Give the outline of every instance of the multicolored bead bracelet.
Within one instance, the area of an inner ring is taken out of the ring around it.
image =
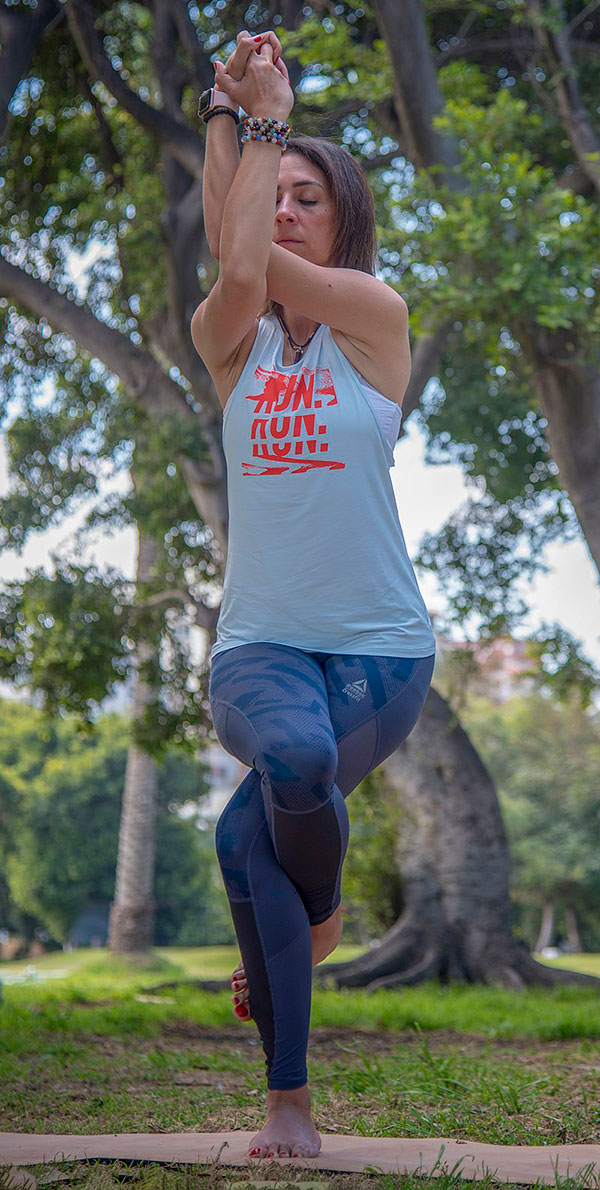
[[[261,140],[278,144],[284,152],[287,147],[287,141],[291,130],[289,124],[284,121],[277,120],[272,117],[265,117],[247,116],[243,121],[244,129],[241,138],[242,143],[252,140]]]

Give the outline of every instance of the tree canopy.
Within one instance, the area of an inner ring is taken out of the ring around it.
[[[294,130],[333,137],[365,165],[375,196],[382,277],[404,294],[410,309],[414,365],[403,421],[418,407],[430,464],[459,461],[474,490],[461,513],[424,541],[414,563],[435,572],[450,601],[446,620],[480,636],[515,629],[525,609],[513,593],[517,579],[542,567],[544,545],[584,533],[595,557],[594,477],[583,456],[595,450],[582,412],[567,427],[577,438],[568,460],[561,419],[552,428],[544,368],[553,367],[553,384],[569,380],[572,411],[587,376],[592,388],[597,360],[599,250],[598,175],[595,162],[598,14],[575,0],[542,8],[532,0],[495,0],[475,5],[413,0],[397,9],[388,2],[269,6],[162,6],[160,11],[124,0],[94,8],[85,0],[33,14],[18,6],[1,8],[2,68],[9,85],[0,210],[6,240],[0,251],[0,380],[10,457],[11,489],[0,505],[0,533],[5,544],[20,549],[28,538],[90,500],[90,527],[134,521],[162,542],[158,581],[132,613],[137,593],[114,572],[100,575],[70,559],[57,560],[55,594],[40,575],[5,592],[6,633],[0,648],[3,676],[40,685],[51,706],[91,713],[113,682],[128,674],[133,624],[154,610],[155,674],[160,694],[141,738],[148,744],[203,735],[207,728],[206,690],[194,690],[189,631],[214,629],[226,550],[225,480],[216,393],[189,336],[190,316],[217,276],[202,227],[203,127],[195,114],[198,91],[212,81],[211,61],[227,57],[244,25],[277,29],[296,92]],[[54,636],[74,634],[81,665],[59,674],[51,664]],[[128,497],[103,495],[103,482],[129,470],[134,459],[140,478]],[[68,262],[94,242],[101,250],[80,284]],[[28,51],[11,57],[23,21],[29,22]],[[39,600],[66,614],[40,622]],[[97,644],[86,646],[81,629],[91,615]],[[83,585],[85,608],[71,588]]]

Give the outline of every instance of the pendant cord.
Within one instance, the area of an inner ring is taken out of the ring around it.
[[[284,331],[287,336],[290,345],[297,355],[293,363],[299,362],[301,356],[306,347],[308,346],[319,328],[321,324],[315,328],[315,330],[304,344],[299,344],[294,341],[282,316],[281,316],[277,310],[277,316]]]

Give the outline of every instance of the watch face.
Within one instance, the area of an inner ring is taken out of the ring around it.
[[[202,92],[199,100],[198,109],[198,115],[201,116],[208,112],[212,106],[213,98],[213,94],[212,87]]]

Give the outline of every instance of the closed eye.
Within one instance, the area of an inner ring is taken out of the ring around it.
[[[297,200],[303,205],[316,205],[317,200]],[[277,198],[276,201],[276,206],[281,200]]]

